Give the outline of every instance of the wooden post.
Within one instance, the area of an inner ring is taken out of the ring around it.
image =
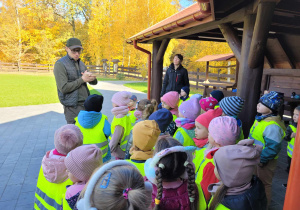
[[[207,81],[209,76],[209,61],[206,61],[206,77],[205,81]]]
[[[152,56],[153,54],[152,65],[152,77],[153,79],[151,85],[151,97],[152,99],[156,99],[159,103],[160,99],[160,95],[162,87],[163,67],[163,60],[164,54],[166,50],[169,43],[170,39],[166,39],[162,41],[154,41],[153,44],[153,49]]]
[[[255,116],[257,112],[257,103],[260,97],[260,91],[263,69],[263,62],[264,56],[260,56],[260,64],[259,68],[253,69],[249,67],[248,62],[249,55],[253,32],[255,21],[255,15],[245,15],[242,45],[241,59],[239,71],[239,75],[237,91],[237,95],[246,100],[245,101],[244,107],[240,115],[240,119],[242,120],[243,124],[243,129],[245,138],[247,138],[251,127],[254,121]]]
[[[229,46],[233,52],[238,61],[242,60],[241,59],[241,44],[242,46],[240,39],[239,39],[236,31],[230,24],[226,23],[227,24],[220,24],[219,27],[224,37],[229,45]]]
[[[217,80],[220,81],[220,73],[221,69],[218,69],[218,76]]]
[[[265,2],[260,2],[258,6],[257,16],[256,19],[254,29],[252,42],[251,43],[249,56],[248,61],[249,67],[253,69],[256,68],[261,65],[261,57],[264,57],[264,52],[266,47],[267,39],[268,37],[274,11],[276,5],[276,1],[267,1]]]
[[[201,69],[197,68],[197,74],[196,87],[197,91],[198,89],[199,83],[198,85],[199,81],[199,74],[200,70]]]

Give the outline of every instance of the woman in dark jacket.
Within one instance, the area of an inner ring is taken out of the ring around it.
[[[174,57],[173,62],[168,68],[164,78],[163,85],[161,93],[161,97],[162,96],[166,93],[172,91],[177,91],[179,94],[180,92],[182,87],[187,86],[189,87],[190,86],[189,82],[188,73],[187,71],[181,64],[183,60],[183,56],[180,54],[176,54]]]

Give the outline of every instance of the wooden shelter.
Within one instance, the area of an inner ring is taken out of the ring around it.
[[[243,122],[244,134],[247,136],[256,114],[256,105],[260,97],[261,90],[266,89],[275,90],[285,93],[285,99],[288,99],[292,90],[300,91],[300,55],[299,51],[300,47],[300,2],[296,0],[198,0],[198,3],[195,4],[127,39],[126,43],[152,43],[153,47],[152,54],[152,70],[151,97],[159,100],[159,96],[162,85],[163,59],[164,54],[170,39],[180,39],[197,40],[227,42],[232,50],[239,63],[239,71],[237,89],[237,95],[246,99],[245,105],[240,117]],[[289,199],[295,198],[300,190],[300,186],[294,189],[293,195],[289,191],[290,184],[288,190]],[[293,167],[300,173],[300,164]],[[300,144],[294,146],[300,148]],[[294,203],[290,199],[288,203]],[[292,170],[291,174],[296,174]],[[299,131],[297,136],[300,137]]]

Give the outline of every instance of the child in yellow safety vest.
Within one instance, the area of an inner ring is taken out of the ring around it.
[[[66,167],[64,163],[66,156],[69,152],[77,147],[82,145],[83,141],[83,136],[79,128],[72,124],[68,124],[56,130],[54,137],[54,142],[55,148],[51,150],[46,153],[42,160],[42,165],[39,174],[37,183],[37,187],[35,195],[34,205],[34,209],[47,209],[51,208],[55,209],[59,209],[62,202],[63,195],[66,191],[66,185],[72,184],[71,180],[68,179],[68,175],[66,171]]]
[[[108,163],[97,169],[92,176],[87,184],[87,187],[82,191],[81,195],[81,199],[77,202],[77,206],[78,210],[107,209],[117,210],[134,209],[149,209],[151,202],[151,198],[152,186],[149,182],[145,182],[143,177],[137,169],[133,164],[127,161],[123,160],[116,160]]]
[[[83,144],[95,144],[102,150],[103,158],[103,162],[107,162],[111,159],[111,155],[108,143],[108,138],[111,134],[111,126],[108,121],[107,116],[101,113],[103,101],[104,99],[102,95],[93,94],[93,95],[88,96],[84,103],[85,110],[81,110],[75,120],[76,121],[75,125],[79,127],[83,135]]]
[[[213,158],[215,166],[215,170],[214,171],[215,175],[221,182],[209,185],[209,190],[212,194],[213,198],[210,203],[208,210],[221,210],[236,209],[259,210],[263,210],[267,209],[267,200],[263,184],[257,176],[253,176],[253,172],[259,162],[262,149],[262,146],[258,145],[253,145],[254,141],[249,139],[240,141],[237,145],[231,145],[220,148],[215,154]]]
[[[130,152],[131,155],[130,160],[126,160],[128,161],[135,165],[143,176],[145,176],[144,167],[144,165],[145,161],[153,156],[153,147],[154,147],[159,136],[161,132],[157,123],[153,120],[147,120],[139,122],[133,127],[133,139],[132,146],[129,152]]]
[[[281,118],[278,114],[279,109],[283,103],[283,94],[273,91],[269,92],[261,97],[257,106],[257,110],[258,114],[255,118],[254,123],[250,130],[249,134],[249,138],[254,140],[255,144],[263,146],[263,150],[261,154],[261,158],[257,168],[256,173],[263,183],[265,188],[269,205],[271,201],[271,195],[272,181],[277,164],[278,155],[281,149],[281,143],[285,135],[285,126]]]
[[[212,120],[211,121],[208,129],[209,133],[208,138],[209,144],[211,149],[199,150],[199,154],[196,151],[195,159],[198,155],[205,158],[198,160],[202,162],[196,164],[196,184],[201,187],[205,196],[205,200],[208,202],[210,200],[211,196],[210,192],[208,192],[208,186],[213,183],[217,182],[217,177],[215,177],[214,170],[215,167],[213,162],[213,158],[216,151],[221,147],[235,144],[236,141],[240,133],[239,127],[236,120],[234,118],[226,116],[217,117]]]
[[[137,99],[136,95],[132,95],[130,98],[130,102],[128,103],[128,107],[129,109],[131,122],[133,125],[136,121],[136,116],[135,118],[134,113],[136,109]]]
[[[178,108],[179,96],[178,92],[174,91],[170,91],[162,96],[161,99],[162,104],[162,108],[166,108],[167,109],[171,112],[173,116],[173,120],[169,126],[168,125],[167,131],[172,137],[175,133],[177,129],[175,121],[178,116]]]
[[[194,98],[189,100],[182,103],[179,108],[179,116],[175,121],[176,125],[178,128],[173,137],[179,141],[183,146],[196,146],[193,140],[194,137],[195,139],[195,119],[199,116],[201,109],[199,102],[196,98]]]
[[[185,86],[181,88],[181,91],[179,97],[180,95],[179,105],[177,106],[181,107],[180,106],[184,101],[188,101],[190,98],[189,94],[190,90],[189,86]]]
[[[132,127],[128,106],[127,106],[130,100],[131,94],[132,96],[131,92],[123,91],[114,94],[111,100],[112,102],[113,108],[111,111],[114,116],[111,126],[112,136],[109,145],[112,155],[117,159],[123,159],[125,158],[125,154],[127,143],[130,137],[130,132]]]
[[[94,170],[99,167],[103,164],[102,157],[102,151],[94,144],[89,145],[85,145],[78,147],[70,152],[67,156],[64,161],[67,169],[69,179],[73,182],[73,185],[67,186],[67,190],[65,195],[65,199],[63,203],[63,209],[77,209],[76,206],[77,201],[81,192],[85,186],[85,185],[91,176]]]
[[[238,117],[244,106],[244,100],[241,98],[237,96],[229,96],[231,97],[227,97],[223,98],[219,104],[219,105],[223,112],[222,116],[228,116],[232,117],[236,119],[238,124],[240,128],[240,135],[237,141],[237,142],[244,139],[244,136],[242,128],[242,122]]]

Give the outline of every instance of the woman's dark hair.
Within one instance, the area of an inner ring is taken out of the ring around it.
[[[194,199],[194,202],[190,202],[191,210],[196,209],[197,205],[196,199],[195,197],[197,188],[195,186],[195,175],[194,168],[192,164],[184,165],[187,159],[187,154],[184,152],[176,152],[165,156],[159,160],[159,164],[163,164],[165,166],[162,170],[159,166],[155,173],[156,174],[157,190],[157,194],[156,199],[161,200],[163,192],[163,186],[162,184],[163,180],[171,180],[179,178],[186,170],[188,174],[188,194],[190,199]],[[157,143],[155,147],[155,153],[159,152],[167,148],[178,146],[183,146],[180,142],[175,139],[171,137],[167,137],[160,139]],[[159,204],[155,206],[155,210],[159,210]]]
[[[228,187],[223,184],[217,189],[217,190],[215,195],[214,195],[210,205],[208,209],[209,210],[215,210],[217,207],[221,202],[225,196],[227,192],[228,188]]]
[[[180,59],[181,63],[183,60],[183,56],[180,54],[175,54],[174,58],[176,56]]]

